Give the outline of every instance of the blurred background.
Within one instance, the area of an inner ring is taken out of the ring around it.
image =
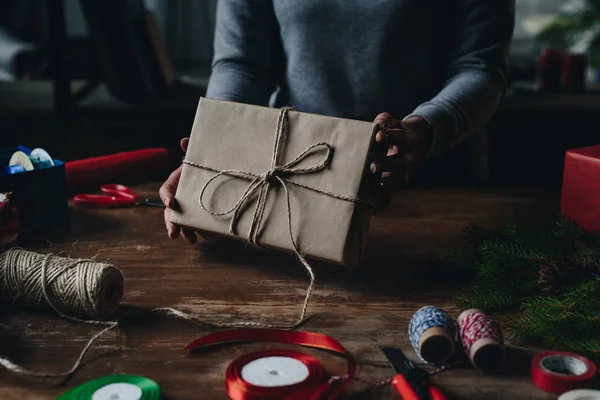
[[[34,146],[46,148],[55,157],[67,160],[150,146],[168,147],[177,161],[181,155],[177,148],[179,139],[189,134],[198,98],[203,95],[209,77],[217,0],[0,0],[0,141],[3,147],[35,142]],[[541,181],[555,183],[560,178],[565,149],[599,143],[596,132],[600,117],[599,75],[600,65],[600,0],[517,0],[517,18],[511,54],[510,87],[505,100],[489,125],[492,140],[492,170],[494,178],[501,181]]]

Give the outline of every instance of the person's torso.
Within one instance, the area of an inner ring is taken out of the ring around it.
[[[285,68],[280,89],[275,101],[275,105],[290,104],[302,111],[359,119],[372,120],[377,114],[386,111],[401,119],[421,103],[431,99],[443,86],[446,76],[447,54],[449,47],[451,5],[453,1],[439,0],[273,0],[275,14],[280,26]]]

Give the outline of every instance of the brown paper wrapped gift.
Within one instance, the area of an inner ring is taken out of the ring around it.
[[[375,200],[373,177],[369,170],[376,128],[372,123],[297,112],[287,108],[279,109],[202,98],[199,103],[176,195],[177,209],[170,215],[173,223],[204,233],[229,236],[245,240],[262,247],[299,253],[308,257],[352,267],[360,265]]]

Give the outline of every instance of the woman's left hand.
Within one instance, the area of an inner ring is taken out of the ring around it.
[[[433,131],[431,125],[421,117],[412,117],[406,120],[395,119],[388,113],[382,113],[375,118],[374,123],[379,125],[381,129],[376,135],[375,139],[378,144],[387,148],[387,156],[372,162],[371,167],[371,173],[381,173],[383,186],[403,186],[407,184],[410,174],[411,168],[425,156],[431,147],[433,136]]]

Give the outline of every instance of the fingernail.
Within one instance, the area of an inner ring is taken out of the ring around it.
[[[166,198],[164,201],[165,206],[169,208],[171,208],[172,202],[170,198]]]
[[[376,137],[376,141],[379,143],[383,142],[384,141],[388,138],[388,135],[385,133],[381,131],[377,133]]]
[[[373,163],[372,163],[370,167],[371,172],[374,173],[378,172],[379,168],[380,168],[379,164]]]
[[[173,228],[169,227],[167,229],[169,238],[173,239],[174,237],[174,232]]]

